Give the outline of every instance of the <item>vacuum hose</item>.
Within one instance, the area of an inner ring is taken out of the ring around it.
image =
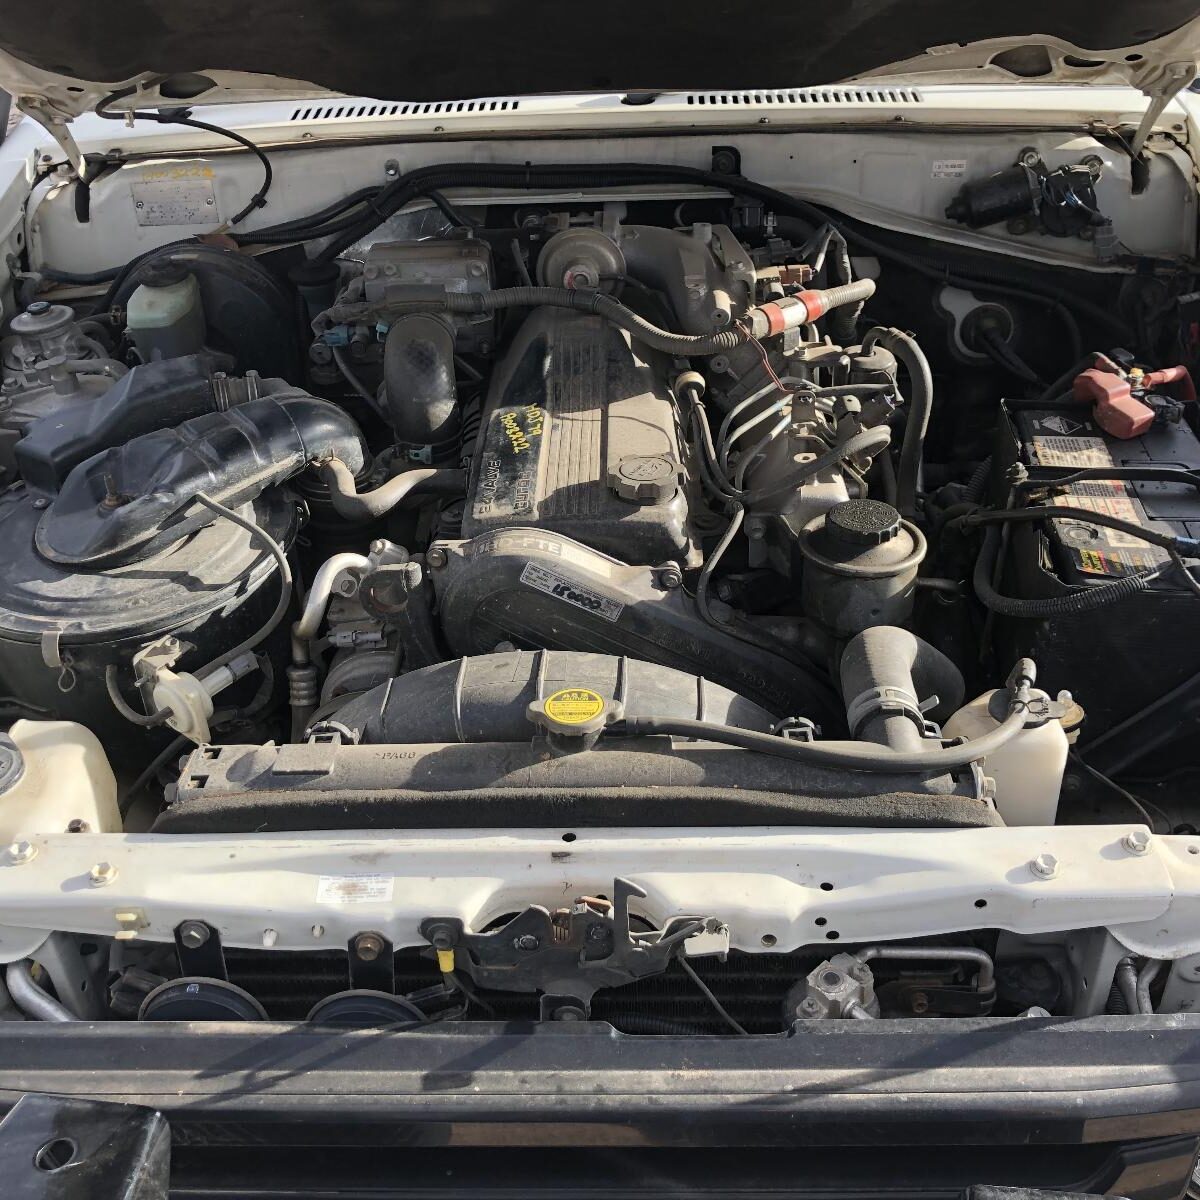
[[[769,336],[814,321],[834,307],[862,302],[874,294],[876,284],[869,278],[821,291],[809,291],[752,309],[747,316],[746,328],[701,335],[676,334],[652,324],[611,296],[594,290],[547,287],[518,287],[474,293],[449,293],[421,303],[424,309],[437,309],[452,314],[483,315],[513,308],[552,307],[569,309],[601,316],[629,333],[633,338],[654,349],[675,356],[708,356],[727,353],[750,338]],[[375,314],[389,306],[361,303],[336,305],[321,316],[330,324],[358,320]]]

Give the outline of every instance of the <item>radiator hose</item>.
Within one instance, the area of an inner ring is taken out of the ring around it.
[[[903,629],[889,626],[874,626],[856,635],[844,648],[839,666],[842,693],[847,705],[848,724],[852,736],[898,750],[920,752],[925,736],[923,703],[936,697],[938,711],[947,716],[962,704],[965,687],[961,672],[945,655],[924,640]]]
[[[900,752],[883,747],[856,743],[824,744],[804,741],[697,720],[677,718],[646,718],[628,717],[610,726],[611,731],[631,735],[667,735],[727,744],[813,766],[838,768],[873,774],[907,772],[930,775],[961,769],[994,753],[1018,735],[1026,724],[1031,688],[1037,673],[1031,660],[1022,659],[1009,677],[1010,705],[1007,717],[995,730],[960,745],[913,752]]]

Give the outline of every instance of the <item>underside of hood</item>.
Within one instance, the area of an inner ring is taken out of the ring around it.
[[[725,0],[611,0],[600,10],[584,11],[556,0],[260,0],[194,0],[186,4],[144,0],[59,0],[54,5],[9,4],[0,28],[0,83],[27,110],[55,122],[89,110],[119,92],[109,107],[144,107],[333,93],[412,102],[535,93],[797,87],[871,76],[935,72],[946,80],[1128,81],[1150,95],[1176,91],[1192,78],[1200,51],[1200,0],[1137,0],[1103,5],[1090,0],[1017,0],[1005,5],[964,4],[961,0],[856,0],[836,5],[752,5]]]

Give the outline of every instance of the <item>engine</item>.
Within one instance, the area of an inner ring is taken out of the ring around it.
[[[1012,389],[1025,310],[957,299],[948,340],[940,283],[914,289],[902,259],[852,254],[843,230],[738,201],[487,202],[461,214],[442,197],[375,230],[256,257],[206,244],[167,245],[133,262],[92,306],[33,301],[13,321],[3,352],[0,522],[9,556],[0,584],[0,689],[15,721],[1,749],[0,795],[52,813],[56,828],[171,836],[416,830],[792,828],[993,831],[1092,819],[1120,799],[1097,770],[1071,771],[1078,738],[1117,764],[1161,681],[1173,686],[1197,668],[1194,643],[1200,442],[1189,372],[1106,344],[1051,387]],[[538,996],[543,1019],[586,1017],[603,991],[666,972],[683,940],[729,941],[720,908],[655,920],[630,913],[639,891],[618,877],[611,897],[579,897],[568,910],[501,908],[480,928],[432,908],[420,921],[421,1015],[462,1015],[481,994]],[[238,947],[208,993],[180,991],[179,979],[211,974],[214,925],[176,934],[179,970],[158,952],[113,958],[112,1012],[152,1019],[260,1010],[230,995]],[[865,968],[879,948],[821,973],[810,954],[779,1001],[788,1018],[912,1013],[912,990]],[[930,970],[950,1013],[1027,1009],[1015,983],[1000,986],[974,950]],[[370,968],[391,942],[371,929],[350,943],[351,984],[388,993],[397,981]],[[43,769],[47,737],[88,764],[85,778],[51,803]],[[1158,685],[1113,686],[1138,661],[1155,662]],[[1105,622],[1108,660],[1090,654],[1091,622]],[[987,371],[962,351],[990,346]],[[1054,357],[1034,333],[1027,353]]]

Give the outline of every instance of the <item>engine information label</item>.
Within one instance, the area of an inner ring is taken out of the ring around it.
[[[185,166],[178,165],[164,168],[143,168],[131,190],[136,221],[139,226],[165,226],[216,225],[219,221],[212,169],[206,166],[198,165]]]
[[[616,622],[623,611],[624,605],[530,561],[524,567],[520,579],[523,584],[611,622]]]
[[[533,520],[537,513],[538,481],[546,419],[546,412],[538,404],[500,406],[490,417],[476,485],[472,514],[476,520],[515,519]]]
[[[356,874],[336,876],[320,876],[317,883],[316,902],[324,904],[349,904],[373,902],[390,902],[393,897],[394,880],[392,876],[379,874]]]

